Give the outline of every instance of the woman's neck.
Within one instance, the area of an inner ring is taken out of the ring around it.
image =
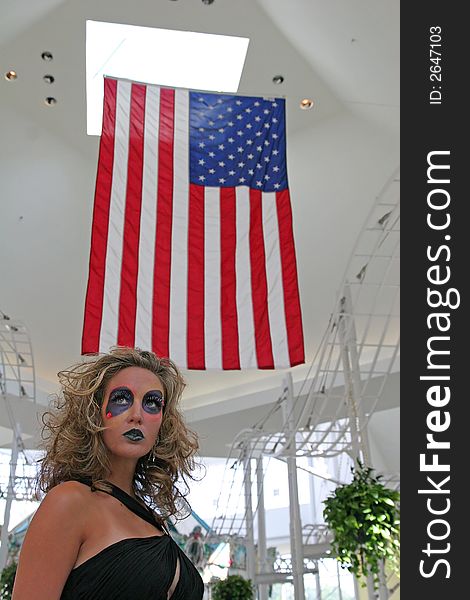
[[[133,497],[135,497],[134,488],[133,486],[136,464],[133,460],[132,464],[128,461],[113,461],[110,472],[106,479]]]

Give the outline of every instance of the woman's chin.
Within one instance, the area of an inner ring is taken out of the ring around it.
[[[138,460],[140,458],[146,455],[150,452],[151,448],[148,448],[148,445],[141,442],[132,442],[128,441],[125,445],[121,445],[118,447],[111,448],[110,451],[111,455],[122,458],[130,458]]]

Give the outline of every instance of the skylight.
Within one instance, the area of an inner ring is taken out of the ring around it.
[[[87,98],[87,135],[100,135],[102,123],[103,75],[162,85],[210,91],[229,92],[237,92],[249,42],[249,38],[152,28],[86,20],[86,76]]]

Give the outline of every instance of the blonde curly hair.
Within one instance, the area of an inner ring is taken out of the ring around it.
[[[129,367],[140,367],[150,371],[160,378],[164,388],[165,400],[164,415],[157,442],[149,453],[139,459],[136,466],[133,485],[135,495],[150,503],[164,520],[172,515],[183,519],[191,509],[185,498],[189,491],[186,478],[195,479],[192,473],[196,466],[194,457],[199,447],[196,434],[187,427],[180,411],[179,404],[185,383],[175,363],[170,359],[157,357],[154,353],[136,348],[114,347],[110,352],[76,364],[58,373],[62,390],[60,395],[55,397],[52,407],[42,415],[42,445],[45,455],[40,461],[37,485],[37,498],[41,492],[46,493],[61,482],[78,479],[92,479],[92,489],[110,489],[105,482],[110,470],[109,452],[100,433],[105,430],[102,420],[101,408],[107,383],[117,372]]]

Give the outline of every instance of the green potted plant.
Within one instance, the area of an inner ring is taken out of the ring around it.
[[[247,580],[239,575],[230,575],[225,579],[216,581],[212,588],[212,600],[252,600],[254,596],[254,589],[251,580]]]
[[[385,563],[398,574],[400,541],[399,536],[399,492],[386,487],[380,482],[381,476],[372,476],[373,469],[357,461],[357,468],[352,467],[353,480],[348,484],[337,487],[332,494],[324,501],[325,507],[323,513],[326,522],[333,534],[332,549],[340,563],[358,578],[372,574],[375,588],[378,586],[380,565]]]
[[[17,563],[13,561],[2,570],[0,577],[0,600],[10,600],[12,595],[14,581],[15,579],[17,567]]]

